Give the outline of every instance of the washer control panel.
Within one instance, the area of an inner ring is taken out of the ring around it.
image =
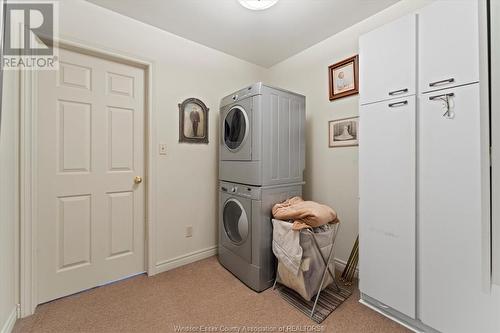
[[[220,182],[219,189],[221,192],[231,194],[236,196],[245,197],[253,199],[260,199],[261,188],[242,184],[238,184],[226,182]]]
[[[261,93],[262,87],[263,86],[261,82],[248,86],[235,92],[234,93],[223,98],[222,98],[220,107],[222,108],[226,106],[253,96],[262,94]]]

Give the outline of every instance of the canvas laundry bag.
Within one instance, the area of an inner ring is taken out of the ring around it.
[[[312,230],[322,253],[320,254],[315,246],[312,234],[306,231],[296,231],[290,230],[291,234],[286,234],[284,231],[287,223],[291,227],[291,223],[273,219],[273,251],[278,260],[277,277],[277,282],[284,285],[300,294],[303,298],[309,301],[318,293],[325,266],[324,262],[320,255],[327,259],[332,245],[332,239],[337,227],[333,224],[328,224],[312,229]],[[328,272],[327,272],[322,290],[334,281]],[[333,260],[334,256],[332,255],[329,265],[331,271],[335,273],[335,264]],[[300,263],[297,267],[297,256],[301,253]],[[301,248],[296,248],[295,244]]]

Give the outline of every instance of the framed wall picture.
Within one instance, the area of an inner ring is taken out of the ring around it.
[[[179,108],[179,142],[196,143],[208,143],[208,114],[209,110],[201,100],[194,98],[190,98],[177,105]]]
[[[349,58],[335,64],[329,66],[329,97],[330,101],[340,98],[356,94],[359,92],[359,61],[358,54]]]
[[[329,148],[339,147],[358,146],[358,131],[359,117],[351,117],[353,118],[348,118],[329,121]]]

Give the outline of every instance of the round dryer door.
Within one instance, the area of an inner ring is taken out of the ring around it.
[[[223,210],[223,221],[225,232],[228,237],[233,243],[238,244],[244,243],[248,236],[249,224],[248,218],[243,206],[242,207],[241,203],[234,199],[230,199],[225,202]]]
[[[239,106],[233,106],[227,113],[224,122],[224,144],[229,150],[234,151],[238,150],[244,142],[248,133],[248,118],[247,114],[243,108]]]

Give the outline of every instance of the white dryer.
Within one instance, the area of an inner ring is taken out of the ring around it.
[[[221,100],[220,113],[222,130],[220,148],[219,179],[226,181],[258,186],[263,186],[302,182],[305,163],[305,97],[288,91],[267,86],[259,82],[225,97]]]

